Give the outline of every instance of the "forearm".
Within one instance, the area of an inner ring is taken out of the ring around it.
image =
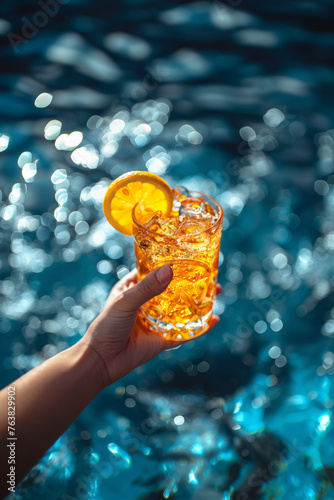
[[[92,399],[98,394],[103,387],[104,383],[99,361],[96,357],[96,353],[84,343],[80,342],[74,346],[46,361],[11,384],[11,386],[15,386],[16,450],[15,464],[16,484],[23,478],[30,469],[56,440],[71,424]],[[1,498],[8,493],[8,487],[6,475],[9,471],[8,458],[9,449],[6,442],[8,437],[7,420],[8,392],[6,387],[0,393],[0,426],[1,448],[0,452],[1,464],[1,470],[4,477],[1,482]]]

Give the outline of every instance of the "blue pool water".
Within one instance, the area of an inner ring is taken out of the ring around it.
[[[333,56],[334,37],[331,24],[334,2],[329,0],[267,3],[254,0],[183,2],[61,0],[49,12],[30,0],[0,6],[1,62],[0,197],[0,306],[1,377],[2,387],[39,363],[76,342],[102,308],[111,286],[135,264],[131,238],[115,232],[103,218],[101,201],[110,180],[129,170],[149,170],[163,176],[173,187],[179,184],[214,196],[225,209],[219,277],[224,289],[215,307],[222,320],[211,333],[175,350],[167,351],[101,393],[30,473],[12,498],[153,500],[157,499],[232,500],[261,499],[332,499],[334,492],[322,465],[332,466],[329,430],[333,406],[334,266],[334,171]],[[47,107],[47,96],[34,100],[44,92],[54,97]]]

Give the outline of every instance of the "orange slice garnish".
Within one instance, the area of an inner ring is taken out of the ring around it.
[[[162,178],[155,174],[148,172],[134,171],[123,174],[111,183],[106,192],[103,203],[103,210],[106,217],[110,224],[116,229],[124,234],[129,235],[133,234],[133,229],[132,210],[137,203],[143,202],[144,207],[150,211],[161,211],[163,215],[168,215],[172,209],[173,203],[173,193],[170,187]]]

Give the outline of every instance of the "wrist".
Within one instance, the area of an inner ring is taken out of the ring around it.
[[[87,342],[83,338],[79,342],[70,348],[78,357],[78,361],[85,375],[88,375],[89,384],[90,384],[92,392],[97,394],[107,386],[110,384],[107,369],[107,368],[101,355]]]

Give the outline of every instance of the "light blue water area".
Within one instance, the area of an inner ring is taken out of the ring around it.
[[[333,466],[323,444],[330,424],[334,399],[332,387],[334,318],[333,296],[334,204],[333,36],[331,23],[334,1],[276,2],[230,0],[226,2],[72,1],[57,4],[57,14],[47,14],[45,26],[36,28],[42,7],[29,0],[0,6],[1,60],[0,120],[0,304],[1,380],[3,385],[77,341],[103,306],[111,286],[135,265],[132,239],[113,230],[102,216],[102,199],[110,181],[126,171],[148,170],[164,177],[171,186],[181,185],[213,195],[223,206],[224,220],[219,276],[224,289],[215,306],[222,320],[211,333],[175,350],[167,351],[107,389],[96,398],[29,475],[14,497],[22,500],[72,498],[148,500],[159,499],[333,499],[333,491],[320,463]],[[52,94],[52,101],[46,108],[47,96],[36,98],[43,93]]]

